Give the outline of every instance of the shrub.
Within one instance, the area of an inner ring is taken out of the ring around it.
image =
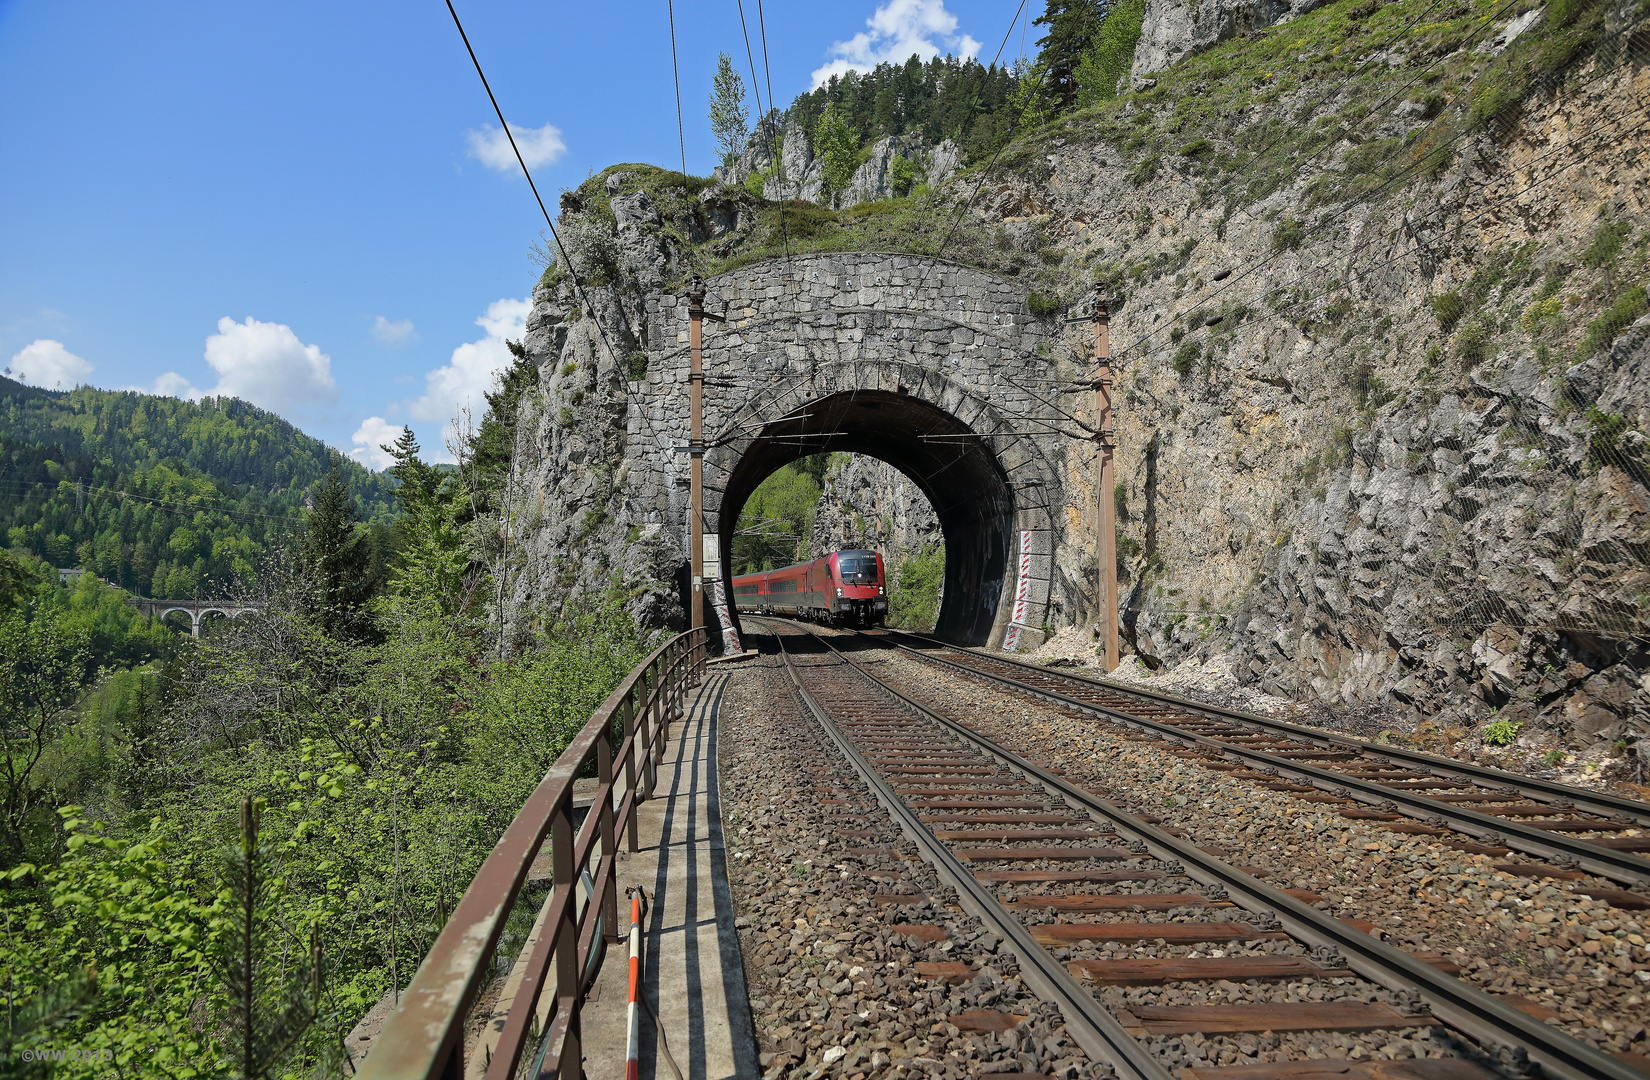
[[[647,353],[638,350],[630,353],[627,359],[628,378],[632,381],[638,381],[646,378],[648,367]]]
[[[1467,304],[1458,291],[1453,291],[1432,297],[1430,302],[1440,329],[1446,334],[1451,333],[1467,310]]]
[[[892,192],[895,197],[902,198],[910,194],[918,175],[918,171],[915,164],[907,158],[901,156],[894,158],[889,167],[889,174]]]
[[[1527,307],[1520,320],[1521,328],[1532,337],[1536,336],[1551,327],[1555,327],[1561,323],[1562,302],[1556,296],[1536,301]]]
[[[1635,285],[1624,292],[1598,317],[1589,324],[1579,350],[1579,359],[1586,359],[1609,344],[1622,331],[1650,308],[1645,286]]]
[[[1128,515],[1127,510],[1127,484],[1118,483],[1114,487],[1114,506],[1117,518],[1126,520]]]
[[[1493,355],[1490,328],[1481,318],[1471,323],[1461,331],[1456,341],[1457,355],[1461,362],[1463,370],[1470,370]]]
[[[1628,426],[1626,418],[1621,415],[1604,413],[1595,406],[1588,409],[1586,420],[1589,430],[1587,465],[1592,468],[1598,468],[1621,456],[1617,442]]]
[[[1058,295],[1051,296],[1034,290],[1027,298],[1028,307],[1033,314],[1041,319],[1053,316],[1060,310],[1060,300]]]
[[[1278,223],[1274,231],[1272,246],[1274,250],[1298,250],[1302,245],[1306,236],[1304,223],[1295,218],[1285,218]]]
[[[1198,137],[1180,147],[1177,152],[1180,156],[1193,157],[1214,152],[1214,148],[1207,138]]]
[[[1482,736],[1485,745],[1502,746],[1510,745],[1516,738],[1521,725],[1510,720],[1500,719],[1492,722],[1484,728]]]
[[[1130,174],[1131,183],[1137,187],[1143,186],[1155,179],[1160,163],[1160,157],[1156,154],[1151,154],[1144,158]]]
[[[1591,244],[1583,253],[1582,258],[1583,265],[1590,269],[1597,269],[1613,263],[1617,257],[1625,241],[1632,231],[1632,225],[1626,222],[1611,223],[1603,221],[1595,231]]]
[[[1560,750],[1554,749],[1546,752],[1541,755],[1541,761],[1546,765],[1550,767],[1560,764],[1564,757],[1564,753]]]
[[[1171,365],[1177,374],[1181,376],[1187,375],[1201,355],[1201,347],[1196,341],[1187,341],[1176,351],[1171,360]]]

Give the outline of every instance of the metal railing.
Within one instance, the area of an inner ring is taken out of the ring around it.
[[[615,869],[618,832],[627,832],[628,850],[638,851],[637,807],[653,790],[670,723],[682,715],[687,690],[701,679],[706,661],[706,629],[697,627],[662,645],[633,670],[598,709],[539,784],[483,863],[378,1037],[359,1074],[362,1080],[460,1080],[465,1075],[463,1030],[485,986],[500,937],[542,843],[549,838],[553,888],[513,976],[514,995],[492,1013],[504,1022],[485,1066],[485,1080],[512,1080],[530,1043],[535,1043],[536,1076],[560,1074],[560,1062],[568,1061],[567,1078],[583,1077],[579,1007],[598,947],[619,941]],[[598,781],[591,809],[575,833],[574,780],[594,762]],[[552,993],[553,1009],[546,1018],[538,1003],[546,992]],[[586,881],[587,901],[580,905],[580,879]]]

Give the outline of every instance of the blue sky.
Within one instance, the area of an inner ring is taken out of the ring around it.
[[[371,465],[382,463],[373,446],[405,421],[437,458],[446,424],[462,404],[477,402],[520,324],[537,270],[526,253],[544,225],[520,172],[501,158],[496,121],[442,2],[86,3],[69,0],[0,0],[0,365],[38,385],[129,387],[180,395],[229,391],[266,407]],[[528,158],[545,201],[611,163],[633,161],[680,167],[665,0],[564,4],[454,1],[511,126],[535,152]],[[855,0],[833,4],[766,3],[764,10],[774,95],[783,106],[829,71],[922,52],[994,53],[1016,8],[1001,0]],[[705,175],[715,162],[705,107],[718,51],[747,66],[735,0],[681,1],[675,9],[688,171]],[[756,0],[745,0],[759,71]]]

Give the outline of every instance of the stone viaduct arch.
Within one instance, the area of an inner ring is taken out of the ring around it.
[[[191,623],[190,637],[198,637],[205,617],[214,614],[232,619],[251,612],[261,611],[264,605],[258,602],[236,601],[170,601],[139,598],[134,602],[140,613],[146,616],[161,619],[173,612],[180,612],[188,615]]]
[[[809,454],[843,450],[880,457],[907,475],[927,496],[939,516],[947,544],[946,591],[936,633],[959,644],[1034,645],[1058,610],[1069,619],[1085,612],[1080,525],[1092,511],[1094,447],[1079,424],[1091,421],[1086,347],[1064,344],[1061,324],[1031,315],[1023,289],[1008,279],[937,260],[899,254],[845,253],[774,259],[709,278],[706,308],[726,321],[705,321],[705,575],[727,579],[733,526],[752,490],[781,464]],[[687,303],[684,296],[658,295],[647,299],[648,373],[631,384],[622,494],[631,521],[650,521],[677,535],[686,558],[689,500]]]

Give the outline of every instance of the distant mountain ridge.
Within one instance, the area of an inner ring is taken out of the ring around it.
[[[237,398],[207,398],[194,402],[130,391],[37,389],[0,376],[0,538],[13,550],[27,551],[59,567],[82,567],[133,591],[160,598],[182,598],[227,587],[252,575],[266,552],[284,546],[300,523],[305,493],[338,458],[337,452],[274,414]],[[393,477],[370,473],[357,463],[343,458],[345,476],[375,534],[386,533],[396,510]]]

